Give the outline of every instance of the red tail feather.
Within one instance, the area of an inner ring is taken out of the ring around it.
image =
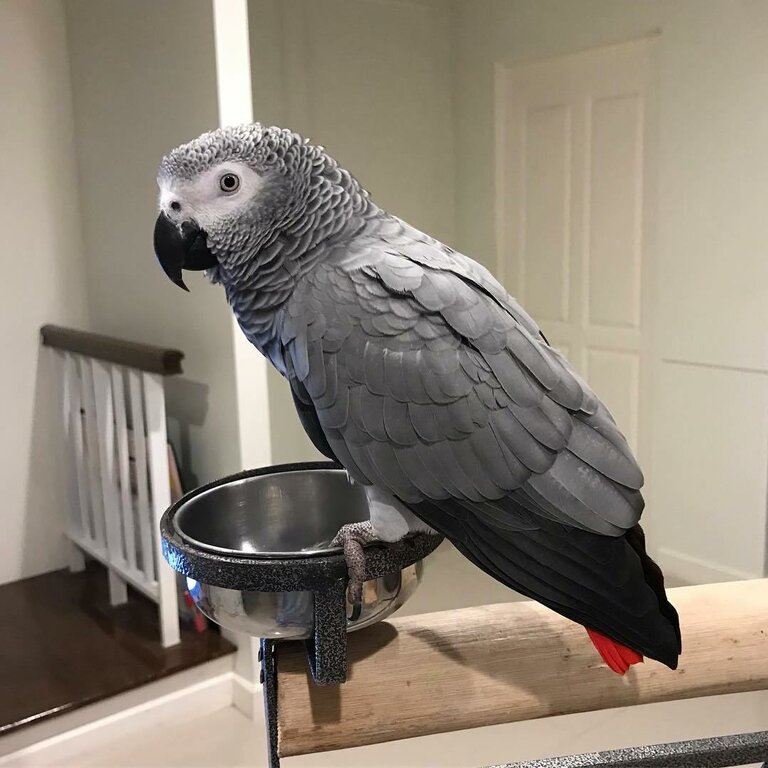
[[[643,662],[643,656],[639,653],[619,643],[592,629],[585,627],[590,639],[600,655],[609,667],[618,674],[624,675],[631,665]]]

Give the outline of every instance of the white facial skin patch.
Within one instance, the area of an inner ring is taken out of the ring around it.
[[[253,199],[265,184],[265,179],[243,163],[227,161],[210,169],[190,180],[182,179],[160,179],[159,184],[160,189],[159,200],[160,211],[169,219],[179,224],[187,220],[194,220],[203,231],[213,226],[217,221],[252,205]],[[229,189],[233,184],[232,176],[237,180],[236,189]]]

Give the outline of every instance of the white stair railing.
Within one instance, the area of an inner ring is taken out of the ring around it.
[[[180,373],[183,353],[48,325],[41,330],[43,344],[55,349],[60,365],[64,432],[71,479],[70,512],[66,534],[72,545],[70,567],[75,570],[84,568],[84,554],[99,561],[108,569],[111,604],[116,605],[126,602],[128,584],[159,604],[161,641],[166,648],[180,641],[176,575],[162,558],[159,520],[172,501],[165,407],[164,376]]]

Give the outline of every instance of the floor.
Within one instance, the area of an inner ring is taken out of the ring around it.
[[[414,615],[481,605],[518,601],[524,598],[486,574],[461,555],[448,541],[444,541],[424,562],[424,570],[419,588],[403,607],[398,610],[397,616]]]
[[[235,647],[214,631],[196,632],[190,624],[183,627],[181,644],[165,650],[159,640],[157,605],[129,588],[129,602],[116,608],[109,605],[106,571],[98,563],[89,562],[85,570],[75,574],[62,570],[0,586],[0,603],[3,613],[0,635],[0,736],[44,719],[100,700],[233,652]]]
[[[764,691],[579,714],[419,738],[322,754],[283,759],[283,768],[478,768],[510,761],[703,737],[715,735],[768,729],[768,691]],[[63,760],[48,760],[43,765],[61,768],[252,768],[265,765],[264,737],[261,725],[253,723],[231,707],[205,717],[174,725],[165,724],[113,741],[106,747],[70,756]],[[34,763],[24,762],[25,768],[31,768]]]

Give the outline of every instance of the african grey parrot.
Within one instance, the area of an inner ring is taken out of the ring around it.
[[[681,646],[677,613],[666,597],[661,569],[647,556],[641,526],[643,474],[607,409],[557,350],[551,347],[532,318],[482,266],[379,208],[358,182],[320,147],[286,129],[252,124],[215,130],[168,153],[159,166],[160,212],[155,228],[155,251],[167,275],[183,289],[182,269],[205,270],[213,283],[221,283],[244,334],[288,380],[301,421],[318,450],[345,467],[352,479],[366,487],[372,521],[343,527],[335,541],[343,545],[350,571],[350,599],[360,599],[363,545],[375,540],[396,541],[416,530],[443,533],[473,563],[504,584],[585,626],[605,662],[619,674],[646,655],[675,669]]]

